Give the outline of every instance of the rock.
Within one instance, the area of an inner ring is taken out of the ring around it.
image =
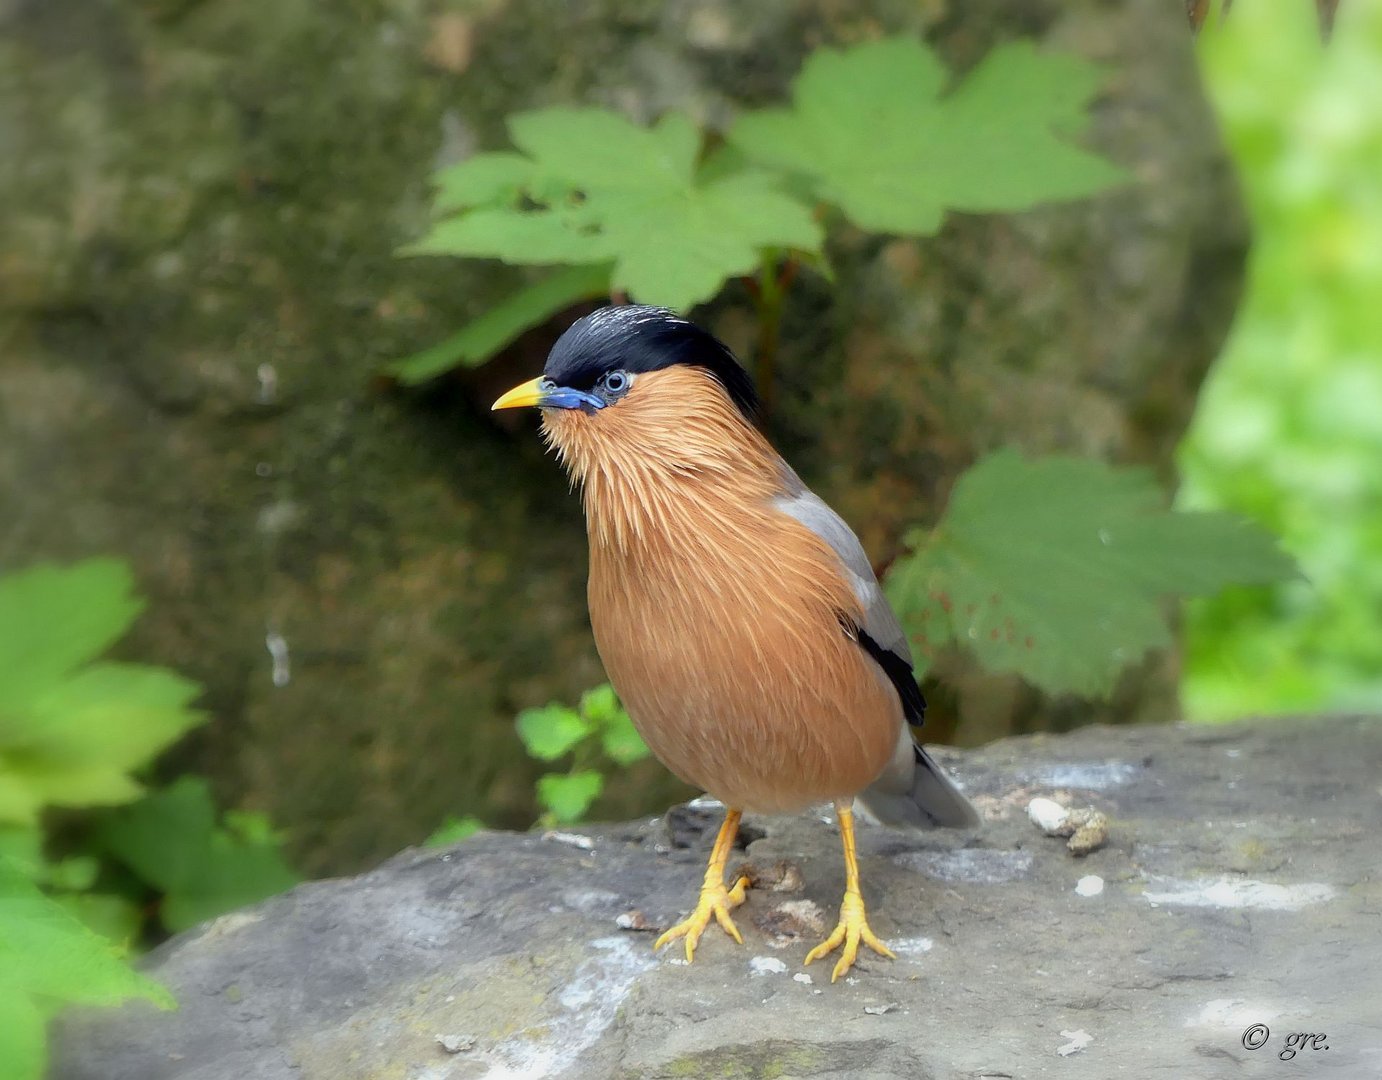
[[[1364,718],[1195,727],[1089,728],[1068,736],[1014,738],[976,752],[944,755],[988,819],[978,835],[860,830],[862,876],[873,924],[899,955],[891,962],[864,952],[851,976],[832,986],[827,963],[799,970],[813,938],[774,915],[777,905],[813,903],[833,918],[843,880],[834,827],[817,814],[755,821],[744,859],[758,866],[786,860],[800,868],[805,894],[753,890],[736,915],[744,947],[712,927],[689,967],[676,949],[652,955],[652,934],[619,929],[619,917],[636,907],[652,932],[671,923],[694,898],[714,824],[688,847],[662,819],[584,828],[590,850],[538,835],[482,834],[444,851],[408,851],[360,878],[313,883],[174,939],[150,957],[149,970],[174,990],[182,1009],[169,1015],[141,1005],[69,1016],[58,1024],[54,1080],[458,1080],[462,1078],[808,1076],[950,1080],[981,1077],[1280,1076],[1288,1049],[1314,1074],[1358,1078],[1382,1072],[1382,975],[1377,930],[1382,723]],[[1110,844],[1080,859],[1033,832],[1024,809],[1033,796],[1094,802],[1113,822]],[[1030,780],[1034,774],[1093,779],[1094,787],[1055,789]],[[1266,1045],[1249,1050],[1243,1040],[1253,1025],[1266,1025]],[[1324,1035],[1315,1049],[1287,1039],[1300,1032]],[[1102,892],[1075,887],[1095,872],[1107,883]],[[465,1033],[452,1054],[436,1033]]]
[[[519,708],[577,696],[602,680],[584,612],[585,543],[578,505],[525,419],[503,428],[486,410],[497,392],[537,370],[557,328],[535,332],[489,366],[404,394],[375,377],[384,363],[438,341],[517,287],[521,271],[478,261],[396,258],[396,248],[425,231],[431,170],[482,148],[503,148],[508,113],[560,102],[612,106],[643,120],[677,107],[716,127],[742,107],[779,101],[809,49],[891,31],[923,35],[963,70],[998,42],[1025,35],[1101,62],[1110,73],[1087,139],[1126,168],[1133,181],[1094,200],[1003,217],[956,217],[931,241],[896,240],[836,229],[830,253],[837,286],[801,274],[786,310],[774,433],[803,474],[855,524],[878,562],[894,556],[905,528],[934,519],[957,473],[1000,442],[1153,465],[1167,478],[1200,381],[1232,318],[1247,237],[1235,190],[1198,82],[1185,16],[1166,0],[989,2],[643,0],[321,3],[316,0],[147,0],[96,5],[49,0],[0,7],[0,237],[0,410],[0,507],[6,508],[4,563],[110,554],[130,558],[150,605],[127,650],[202,680],[213,723],[171,764],[210,774],[222,799],[263,810],[288,831],[296,862],[312,874],[356,870],[424,837],[447,816],[483,812],[494,826],[529,824],[539,764],[525,758],[511,726]],[[1111,707],[1052,702],[943,657],[931,738],[982,741],[1015,730],[1174,713],[1173,663],[1158,659],[1128,679]],[[601,813],[625,818],[687,795],[651,762],[602,797]],[[737,286],[698,314],[742,350],[753,341],[748,295]]]

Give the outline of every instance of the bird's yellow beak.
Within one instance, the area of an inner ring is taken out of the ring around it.
[[[543,375],[511,389],[492,404],[492,411],[511,408],[535,406],[542,408],[580,410],[590,413],[604,408],[608,402],[594,394],[571,388],[556,385]]]
[[[543,403],[544,393],[542,385],[543,377],[537,377],[512,388],[495,401],[492,407],[492,411],[514,408],[539,406]]]

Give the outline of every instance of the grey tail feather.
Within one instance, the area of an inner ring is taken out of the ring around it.
[[[925,830],[940,827],[967,829],[976,828],[981,824],[979,816],[968,800],[934,760],[919,746],[915,746],[915,765],[908,789],[876,784],[859,795],[858,799],[867,813],[881,824]]]

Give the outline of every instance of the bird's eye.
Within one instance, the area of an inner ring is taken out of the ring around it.
[[[631,377],[623,371],[617,370],[606,373],[601,380],[605,391],[611,395],[619,395],[626,392],[631,382]]]

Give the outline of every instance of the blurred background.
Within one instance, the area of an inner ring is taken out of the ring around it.
[[[998,44],[1025,37],[1096,63],[1101,76],[1081,139],[1128,176],[1109,190],[1016,213],[950,215],[936,235],[901,239],[842,223],[828,232],[829,279],[805,266],[781,302],[770,433],[809,482],[850,520],[881,569],[906,552],[909,529],[935,525],[966,468],[1002,446],[1145,467],[1182,510],[1230,509],[1275,533],[1304,576],[1193,600],[1174,614],[1179,644],[1134,658],[1108,694],[1054,693],[953,647],[928,660],[929,738],[963,744],[1090,723],[1204,721],[1317,711],[1382,711],[1382,7],[1345,0],[1326,46],[1310,0],[1243,0],[1193,38],[1180,0],[1128,3],[636,3],[134,0],[89,6],[0,1],[0,574],[11,576],[0,624],[13,701],[42,695],[14,672],[51,670],[55,685],[78,663],[129,665],[62,689],[64,706],[8,714],[0,672],[0,844],[88,922],[126,941],[157,935],[306,877],[355,871],[425,838],[454,839],[472,829],[651,813],[690,793],[644,755],[603,681],[585,618],[581,508],[527,418],[490,415],[496,394],[537,371],[555,335],[592,300],[522,334],[493,358],[410,385],[386,370],[484,315],[533,275],[489,260],[399,257],[430,226],[434,171],[508,144],[508,116],[562,103],[604,106],[643,124],[675,109],[715,132],[741,111],[779,104],[811,51],[899,34],[926,40],[951,69],[968,71]],[[747,358],[761,348],[761,285],[734,279],[693,313]],[[145,734],[116,738],[131,715]]]
[[[1228,340],[1205,382],[1193,424],[1177,455],[1182,471],[1181,505],[1237,508],[1270,527],[1298,559],[1308,580],[1191,604],[1187,624],[1184,705],[1192,719],[1223,719],[1255,713],[1330,710],[1376,711],[1382,700],[1382,313],[1376,307],[1382,292],[1382,10],[1376,5],[1343,3],[1337,36],[1321,48],[1309,4],[1239,4],[1227,23],[1207,26],[1196,47],[1207,90],[1238,172],[1254,228],[1246,292]]]

